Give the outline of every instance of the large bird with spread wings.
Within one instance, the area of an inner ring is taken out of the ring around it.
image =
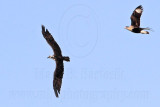
[[[42,24],[42,32],[43,36],[46,40],[49,45],[50,45],[53,50],[54,54],[53,56],[49,56],[48,58],[50,58],[54,60],[55,60],[56,64],[56,68],[54,73],[53,86],[53,88],[56,96],[57,98],[59,93],[60,95],[61,84],[62,86],[62,80],[64,72],[64,68],[63,61],[70,61],[70,58],[66,56],[62,56],[62,54],[61,50],[59,46],[54,39],[50,33],[47,29],[45,31],[45,28]]]
[[[130,18],[131,20],[131,26],[127,26],[124,28],[132,32],[137,33],[145,34],[149,34],[149,32],[147,31],[143,31],[146,30],[150,30],[150,28],[140,28],[140,20],[143,10],[143,8],[140,4],[133,12]]]

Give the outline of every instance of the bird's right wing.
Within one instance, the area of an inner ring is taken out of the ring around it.
[[[42,24],[42,32],[43,36],[46,40],[47,42],[52,48],[54,52],[55,56],[62,56],[60,47],[59,46],[52,36],[48,30],[47,28],[45,31],[45,28]]]
[[[140,25],[140,20],[143,10],[143,8],[140,4],[133,12],[130,18],[131,18],[131,25],[135,27],[139,27]]]

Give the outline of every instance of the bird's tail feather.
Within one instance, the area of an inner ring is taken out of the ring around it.
[[[68,56],[64,56],[63,59],[64,60],[68,62],[70,61],[70,58]]]
[[[143,30],[149,30],[153,32],[153,29],[148,27],[147,28],[143,28]]]

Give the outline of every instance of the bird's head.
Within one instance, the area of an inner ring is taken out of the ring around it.
[[[48,56],[47,58],[52,58],[52,56]]]
[[[53,56],[49,56],[46,58],[54,59],[55,61],[55,57]]]
[[[132,31],[134,28],[134,26],[127,26],[124,28],[130,31]]]

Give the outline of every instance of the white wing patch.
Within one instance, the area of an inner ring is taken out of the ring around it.
[[[142,13],[142,9],[136,9],[135,11],[138,13]]]
[[[141,32],[139,33],[145,34],[149,34],[149,32],[147,31],[141,30]]]

